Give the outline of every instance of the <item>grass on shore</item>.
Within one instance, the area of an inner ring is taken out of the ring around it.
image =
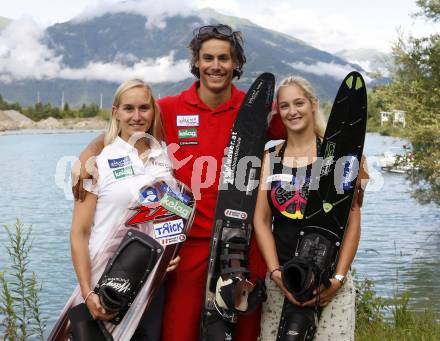
[[[399,341],[429,341],[440,340],[440,315],[429,308],[422,312],[417,312],[410,310],[408,294],[398,295],[396,294],[394,298],[388,300],[381,297],[377,296],[374,290],[374,283],[367,279],[361,281],[356,281],[357,294],[356,303],[357,307],[356,314],[356,341],[394,340]]]
[[[440,324],[435,321],[435,314],[428,312],[419,314],[415,313],[408,313],[408,319],[404,325],[397,325],[393,322],[389,323],[381,322],[383,323],[373,323],[356,329],[356,341],[381,341],[385,340],[406,341],[433,341],[440,340]]]

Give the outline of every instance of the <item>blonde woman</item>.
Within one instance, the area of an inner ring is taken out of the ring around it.
[[[73,263],[84,300],[93,318],[100,320],[110,320],[114,316],[107,313],[100,303],[98,296],[94,294],[91,283],[90,260],[99,249],[101,244],[105,237],[121,218],[131,201],[138,196],[139,190],[145,183],[146,179],[150,179],[153,172],[158,176],[171,174],[171,167],[157,166],[156,157],[163,157],[163,153],[158,153],[157,146],[144,136],[145,131],[158,140],[162,139],[162,128],[160,112],[149,86],[142,81],[137,79],[127,81],[121,84],[114,95],[111,121],[105,136],[105,147],[95,160],[99,177],[96,185],[89,183],[83,185],[89,193],[83,201],[75,201],[73,215],[71,233],[71,250]],[[162,289],[154,299],[149,309],[145,312],[135,333],[132,340],[159,340],[164,295]],[[167,271],[173,270],[178,264],[178,257],[170,263]]]
[[[258,245],[269,270],[266,280],[268,291],[268,300],[263,304],[262,323],[262,341],[276,340],[284,299],[299,309],[301,318],[307,318],[307,312],[315,309],[316,298],[302,304],[296,301],[282,283],[280,267],[293,257],[296,243],[296,237],[304,214],[308,196],[308,189],[312,166],[317,157],[325,130],[325,125],[319,111],[318,99],[310,83],[301,77],[289,77],[282,82],[276,94],[277,108],[274,114],[279,115],[287,131],[287,140],[268,150],[264,157],[262,174],[254,218],[254,226]],[[361,194],[353,201],[348,224],[335,273],[343,276],[344,282],[335,278],[330,279],[331,285],[320,292],[319,299],[322,311],[316,334],[315,340],[354,340],[355,306],[355,293],[349,270],[357,250],[360,236],[360,210]],[[304,335],[298,335],[291,340],[310,340]],[[292,181],[282,180],[287,178]],[[358,186],[358,191],[362,192]]]

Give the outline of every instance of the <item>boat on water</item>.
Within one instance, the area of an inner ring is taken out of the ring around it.
[[[401,174],[405,174],[418,169],[418,168],[414,166],[413,154],[405,147],[405,153],[399,154],[387,151],[381,156],[379,161],[381,169],[388,172]]]

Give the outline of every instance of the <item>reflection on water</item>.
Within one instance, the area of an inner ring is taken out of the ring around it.
[[[33,225],[33,246],[31,267],[43,282],[43,312],[49,316],[48,329],[52,326],[75,284],[75,278],[70,259],[69,235],[72,201],[65,199],[64,190],[55,184],[67,178],[70,172],[61,166],[60,173],[55,179],[55,170],[58,162],[64,157],[64,166],[69,166],[71,162],[70,156],[77,156],[81,150],[96,134],[92,133],[70,134],[26,135],[0,136],[0,194],[0,224],[12,224],[18,216],[24,223]],[[376,281],[376,287],[380,295],[392,295],[395,290],[408,290],[415,299],[415,306],[424,308],[427,302],[440,312],[440,231],[439,227],[440,215],[439,207],[431,206],[422,206],[410,197],[410,187],[402,175],[382,173],[374,167],[374,158],[370,158],[369,165],[373,179],[366,194],[362,211],[362,239],[354,265],[360,277],[367,277]],[[369,134],[367,137],[365,154],[371,156],[378,155],[387,150],[398,152],[405,142],[398,139]],[[3,247],[0,253],[0,267],[3,267],[7,258]],[[7,235],[4,230],[0,228],[0,242],[3,246]]]

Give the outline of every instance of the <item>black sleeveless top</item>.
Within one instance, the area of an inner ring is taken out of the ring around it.
[[[270,183],[270,188],[267,192],[267,198],[272,212],[273,220],[273,233],[280,265],[282,265],[293,257],[297,241],[297,234],[301,226],[307,202],[308,196],[311,172],[313,163],[303,167],[297,168],[293,168],[283,165],[284,154],[287,142],[284,143],[276,156],[275,146],[269,149],[269,155],[273,171],[267,176],[267,182]],[[318,154],[321,146],[321,141],[318,137],[316,139],[317,149]]]

